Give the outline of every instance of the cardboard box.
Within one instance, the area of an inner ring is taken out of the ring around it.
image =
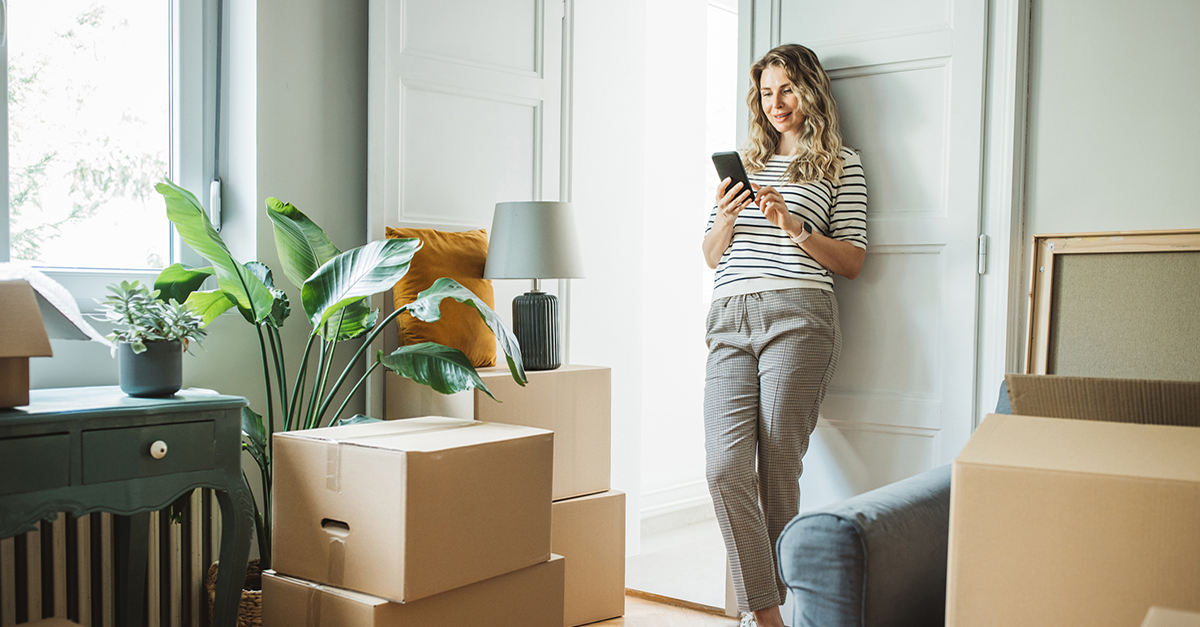
[[[29,282],[22,280],[0,281],[0,409],[29,405],[29,357],[52,357],[49,338],[44,327],[34,290]]]
[[[557,501],[553,504],[552,551],[567,558],[564,613],[564,627],[573,627],[623,615],[625,594],[625,493],[618,491],[609,491],[604,493]]]
[[[1006,378],[1012,413],[1018,415],[1166,425],[1200,426],[1200,382],[1143,380],[1061,376],[1007,374]]]
[[[269,627],[511,627],[558,627],[562,624],[564,565],[563,557],[555,555],[549,561],[409,603],[394,603],[382,598],[285,576],[269,571],[263,573],[263,624]]]
[[[1144,621],[1141,627],[1200,627],[1200,613],[1185,612],[1158,607],[1152,607],[1148,612]]]
[[[1200,428],[1018,416],[991,415],[982,423],[953,464],[946,625],[953,627],[1011,626],[1034,627],[1123,627],[1140,624],[1148,608],[1155,605],[1200,611],[1200,438]]]
[[[552,433],[540,429],[437,417],[411,419],[276,434],[274,442],[273,567],[281,574],[367,593],[402,603],[417,600],[546,561],[550,557]]]
[[[558,369],[545,371],[529,371],[527,386],[521,387],[512,379],[506,366],[480,369],[481,378],[500,402],[496,402],[480,391],[476,391],[474,397],[474,419],[482,421],[521,425],[552,430],[555,434],[554,475],[553,500],[558,500],[608,491],[611,485],[611,369],[604,367],[573,365],[565,365]]]

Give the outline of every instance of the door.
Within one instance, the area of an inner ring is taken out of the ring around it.
[[[753,41],[742,49],[761,57],[770,42],[801,43],[815,50],[832,79],[845,144],[861,150],[869,190],[868,253],[863,273],[855,280],[836,283],[844,342],[840,362],[824,403],[802,478],[802,510],[809,510],[950,462],[969,438],[974,422],[977,253],[981,200],[981,163],[987,3],[977,0],[850,1],[778,0],[754,3],[759,22],[742,29]]]
[[[518,200],[559,200],[561,167],[562,53],[563,2],[554,0],[370,0],[368,121],[369,180],[368,239],[383,239],[386,226],[458,231],[490,228],[496,202]],[[508,324],[510,299],[528,289],[528,281],[494,281],[496,310]],[[383,374],[372,379],[368,396],[368,414],[383,416]],[[419,405],[443,401],[423,386],[411,385],[412,403]],[[383,333],[377,349],[394,350],[395,334]],[[375,306],[390,310],[390,293],[375,298]],[[446,415],[470,411],[469,398],[462,407],[444,409]]]

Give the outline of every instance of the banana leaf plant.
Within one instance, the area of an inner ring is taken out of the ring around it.
[[[516,337],[478,296],[450,278],[439,279],[412,302],[398,308],[381,320],[369,303],[370,296],[390,289],[405,275],[421,243],[418,239],[377,240],[343,253],[319,227],[293,205],[268,197],[265,211],[273,223],[276,247],[285,278],[300,289],[302,307],[311,329],[299,366],[289,374],[280,330],[292,310],[287,294],[275,286],[272,270],[259,261],[240,262],[234,258],[193,194],[167,180],[155,186],[165,199],[168,217],[183,240],[212,265],[198,269],[177,264],[164,269],[154,281],[163,298],[185,303],[203,317],[205,325],[233,307],[258,333],[267,404],[265,417],[248,408],[242,410],[243,449],[251,455],[260,470],[263,490],[261,507],[256,501],[256,532],[262,569],[271,567],[272,453],[273,425],[280,424],[284,430],[309,429],[364,420],[341,417],[349,401],[358,394],[367,378],[380,366],[446,394],[478,388],[495,399],[462,351],[431,342],[405,346],[388,355],[378,352],[335,410],[329,409],[351,374],[354,366],[365,361],[369,345],[390,322],[406,311],[421,321],[433,323],[440,319],[440,302],[447,297],[467,304],[476,310],[497,338],[514,381],[524,386],[526,378]],[[340,343],[359,338],[363,340],[344,369],[332,378],[333,357]],[[215,275],[217,289],[200,292],[203,282]]]

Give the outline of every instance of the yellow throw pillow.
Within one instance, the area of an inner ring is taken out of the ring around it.
[[[446,232],[429,229],[396,228],[386,227],[386,238],[416,238],[421,240],[422,248],[414,255],[408,271],[394,288],[394,307],[399,308],[415,300],[418,294],[431,286],[435,280],[445,277],[453,279],[476,294],[487,306],[494,309],[494,293],[491,281],[483,278],[488,246],[486,231]],[[461,350],[475,367],[495,366],[496,362],[496,342],[493,334],[476,310],[466,304],[447,297],[441,303],[442,318],[434,323],[426,323],[416,319],[406,312],[397,318],[400,346],[433,342]]]

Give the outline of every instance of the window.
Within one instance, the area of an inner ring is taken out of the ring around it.
[[[199,193],[212,175],[212,106],[207,94],[215,91],[215,43],[205,41],[205,22],[215,23],[215,0],[6,0],[4,9],[6,98],[7,147],[6,184],[7,219],[0,222],[0,260],[26,261],[53,274],[89,309],[109,281],[130,277],[148,280],[180,256],[154,184],[166,175]]]

